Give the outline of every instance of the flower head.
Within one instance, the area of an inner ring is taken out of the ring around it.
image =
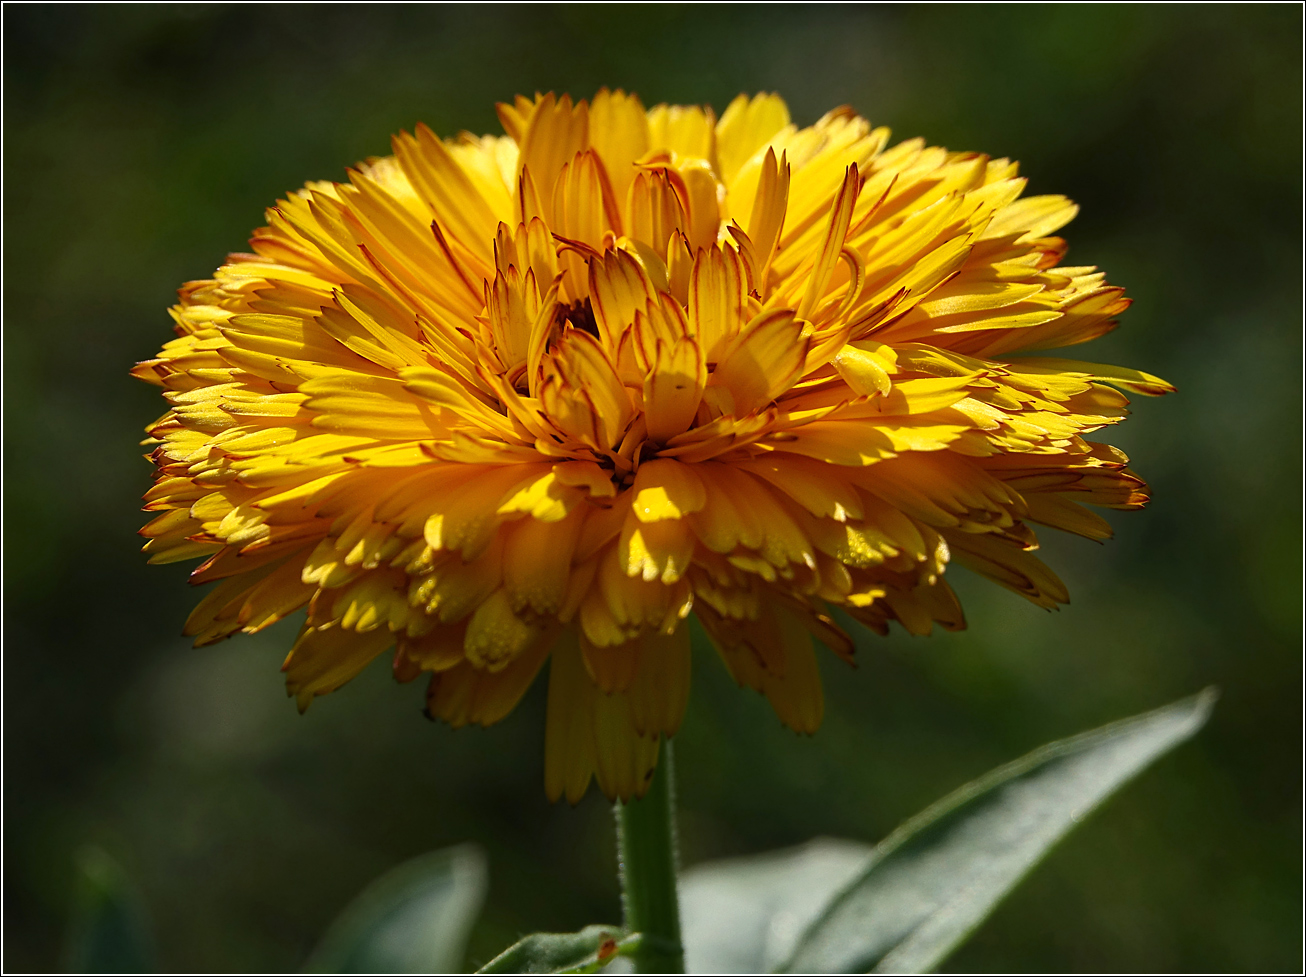
[[[822,696],[812,637],[851,660],[854,643],[828,616],[833,606],[883,635],[894,620],[914,635],[965,624],[943,571],[954,559],[1048,609],[1067,599],[1065,587],[1037,557],[1033,523],[1104,539],[1110,526],[1081,503],[1132,510],[1147,498],[1121,451],[1084,436],[1126,417],[1124,390],[1153,395],[1172,388],[1137,371],[1023,353],[1084,343],[1110,330],[1129,301],[1092,268],[1059,266],[1066,244],[1054,235],[1077,211],[1063,196],[1026,197],[1014,162],[890,139],[845,108],[799,130],[778,96],[737,97],[718,121],[710,109],[660,105],[647,112],[635,96],[603,90],[590,103],[546,95],[498,107],[506,136],[439,138],[423,126],[393,139],[394,155],[359,164],[344,183],[311,183],[270,209],[247,254],[232,254],[212,279],[185,285],[173,313],[178,337],[133,372],[163,388],[170,410],[148,429],[158,480],[145,499],[160,514],[143,529],[152,563],[204,557],[191,580],[214,585],[185,624],[199,645],[259,630],[304,607],[308,617],[283,668],[302,709],[391,648],[399,680],[429,673],[428,712],[456,726],[501,720],[550,657],[545,789],[577,801],[594,775],[609,797],[642,795],[663,736],[677,732],[689,690],[688,615],[696,614],[735,680],[765,694],[786,725],[812,733],[822,720]]]

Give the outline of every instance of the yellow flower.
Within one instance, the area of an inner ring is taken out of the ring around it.
[[[887,149],[889,134],[842,108],[799,130],[778,96],[738,97],[718,120],[708,108],[660,105],[647,112],[635,96],[603,90],[590,103],[547,95],[498,106],[507,136],[439,138],[423,126],[393,139],[394,156],[362,162],[344,183],[313,182],[267,211],[267,224],[209,280],[187,284],[172,312],[178,337],[133,373],[162,387],[170,410],[148,429],[158,480],[146,496],[151,563],[207,557],[191,580],[216,583],[185,624],[198,645],[257,631],[306,606],[308,618],[283,668],[302,709],[391,648],[400,681],[429,671],[428,713],[454,725],[495,723],[514,707],[550,655],[545,777],[548,795],[578,801],[594,775],[609,798],[642,795],[656,761],[659,737],[676,733],[687,701],[691,660],[686,618],[695,613],[736,681],[763,693],[793,730],[814,732],[824,708],[812,636],[850,660],[854,644],[827,614],[834,606],[883,635],[894,620],[914,635],[965,624],[943,572],[953,558],[1048,609],[1068,598],[1063,584],[1035,555],[1034,523],[1104,539],[1110,526],[1080,503],[1132,510],[1148,497],[1122,452],[1083,436],[1126,417],[1124,390],[1155,395],[1173,388],[1136,370],[1017,353],[1075,345],[1106,333],[1129,302],[1093,268],[1058,266],[1066,244],[1053,235],[1077,210],[1064,196],[1024,197],[1014,162],[907,141]]]

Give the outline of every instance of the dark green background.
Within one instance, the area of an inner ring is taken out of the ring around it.
[[[587,96],[603,84],[637,90],[646,101],[726,103],[737,91],[779,90],[802,124],[841,102],[907,136],[1021,159],[1033,192],[1067,192],[1084,206],[1069,232],[1074,263],[1098,263],[1137,300],[1120,330],[1081,355],[1150,370],[1178,383],[1178,395],[1142,402],[1116,438],[1156,490],[1149,511],[1121,515],[1111,544],[1051,538],[1044,548],[1071,588],[1074,604],[1052,615],[957,571],[972,630],[958,636],[863,641],[855,672],[826,655],[827,721],[812,740],[783,731],[761,697],[737,691],[710,655],[699,655],[689,715],[678,742],[685,862],[791,844],[822,833],[872,840],[960,783],[1043,742],[1219,684],[1224,694],[1209,728],[1114,801],[1049,859],[950,963],[958,971],[1258,971],[1300,967],[1301,10],[1298,6],[699,7],[7,6],[5,10],[4,452],[5,969],[57,969],[75,850],[100,843],[136,877],[154,912],[165,967],[187,970],[296,969],[329,919],[368,879],[414,853],[471,838],[491,854],[490,906],[474,935],[469,959],[481,963],[519,933],[618,918],[609,809],[593,791],[578,808],[547,804],[542,791],[543,682],[499,728],[454,732],[420,718],[421,687],[393,685],[382,663],[299,718],[277,672],[294,627],[195,652],[177,634],[195,597],[180,566],[148,568],[137,553],[138,499],[149,478],[136,441],[164,404],[125,370],[171,336],[165,309],[184,280],[206,277],[282,192],[388,149],[388,134],[423,119],[440,133],[498,131],[492,102],[541,88]]]

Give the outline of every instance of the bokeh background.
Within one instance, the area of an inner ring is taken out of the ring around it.
[[[1135,403],[1135,417],[1114,435],[1156,490],[1147,512],[1121,515],[1111,544],[1050,538],[1045,546],[1075,602],[1053,615],[956,571],[972,629],[962,635],[863,641],[855,672],[826,655],[827,721],[815,739],[788,734],[759,696],[738,692],[711,655],[698,655],[689,715],[677,743],[686,863],[797,843],[819,833],[873,840],[962,782],[1041,743],[1217,685],[1224,693],[1208,729],[1136,782],[1066,841],[948,964],[955,971],[1287,971],[1301,966],[1301,8],[1297,6],[697,6],[7,5],[4,10],[4,963],[7,970],[58,970],[76,850],[99,844],[135,877],[154,915],[164,967],[185,971],[296,970],[335,912],[372,877],[421,850],[474,839],[491,855],[490,905],[473,936],[468,964],[480,964],[521,933],[619,919],[610,810],[593,791],[577,808],[547,804],[542,791],[543,682],[500,727],[455,733],[420,717],[421,685],[394,686],[384,662],[298,717],[277,672],[296,625],[196,652],[177,634],[194,597],[182,565],[148,569],[137,553],[138,501],[150,474],[136,443],[163,403],[125,371],[171,336],[165,310],[180,282],[207,276],[282,192],[388,150],[388,135],[423,119],[439,133],[499,131],[492,104],[520,92],[624,86],[657,101],[727,103],[738,91],[779,90],[803,124],[842,102],[905,136],[1021,159],[1034,192],[1067,192],[1084,206],[1069,232],[1074,262],[1101,264],[1137,301],[1121,329],[1081,355],[1148,369],[1178,383],[1178,395]]]

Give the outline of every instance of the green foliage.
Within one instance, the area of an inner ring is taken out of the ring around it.
[[[1051,848],[1104,800],[1153,761],[1193,735],[1205,723],[1216,695],[1209,689],[1198,696],[1043,747],[972,782],[915,816],[877,846],[820,838],[797,849],[703,865],[684,874],[681,886],[684,946],[691,972],[929,972],[963,941]],[[415,857],[375,880],[332,923],[305,970],[326,973],[437,973],[458,971],[487,887],[486,859],[477,847],[464,845]],[[89,849],[79,861],[76,909],[68,958],[72,970],[90,972],[148,971],[153,961],[143,904],[122,870],[101,851]],[[614,926],[593,925],[574,933],[538,933],[525,937],[491,960],[477,973],[593,973],[622,955],[649,960],[649,937]],[[668,946],[669,959],[679,959],[679,947]]]
[[[147,973],[155,971],[155,947],[144,903],[134,884],[117,862],[101,849],[91,847],[80,852],[76,862],[73,892],[73,908],[65,951],[66,970],[76,973]]]
[[[1190,699],[1041,748],[968,784],[907,822],[872,851],[851,842],[819,841],[789,853],[702,867],[687,875],[683,891],[686,947],[691,969],[730,972],[929,972],[981,923],[998,903],[1055,844],[1111,794],[1156,759],[1193,735],[1207,720],[1215,694],[1210,690]]]
[[[845,839],[817,838],[793,848],[751,856],[704,863],[682,873],[680,891],[687,966],[692,973],[771,973],[791,957],[800,937],[838,894],[869,865],[874,846]]]
[[[631,956],[644,944],[641,935],[624,933],[619,927],[591,925],[576,933],[536,933],[524,938],[493,959],[476,973],[486,974],[520,973],[529,974],[561,974],[592,973],[618,956]]]
[[[479,849],[466,845],[424,854],[398,866],[366,887],[331,925],[305,968],[309,973],[446,973],[461,970],[468,933],[483,903],[487,881],[486,859]]]

